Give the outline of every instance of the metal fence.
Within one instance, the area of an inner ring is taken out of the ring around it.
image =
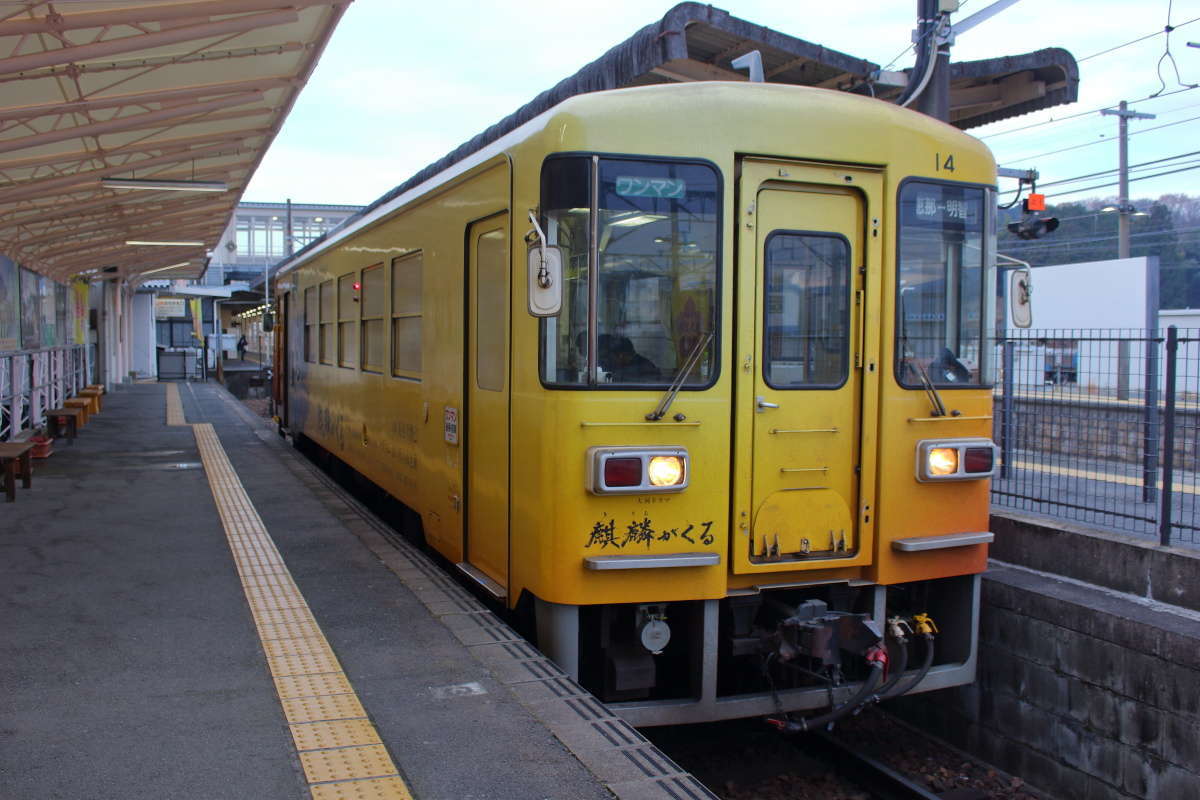
[[[23,431],[44,426],[46,409],[59,408],[63,402],[88,384],[86,348],[83,344],[34,350],[0,353],[0,441],[7,441]]]
[[[992,500],[996,505],[1047,514],[1156,538],[1163,544],[1200,544],[1198,433],[1200,429],[1200,331],[1172,328],[1161,331],[1101,329],[1019,331],[998,342],[994,437],[1001,450],[1001,466],[992,482]]]

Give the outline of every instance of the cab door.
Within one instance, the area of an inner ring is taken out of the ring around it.
[[[472,224],[467,230],[468,260],[467,270],[468,316],[466,352],[467,403],[465,419],[466,457],[466,524],[465,563],[458,566],[499,599],[507,595],[509,546],[509,299],[508,213],[503,213]]]
[[[869,524],[874,424],[865,421],[867,362],[873,375],[876,364],[866,332],[870,265],[868,241],[868,198],[878,176],[843,169],[747,160],[743,166],[739,259],[739,309],[754,320],[753,331],[740,334],[739,416],[742,523],[733,559],[735,571],[752,572],[824,568],[862,563],[871,555],[864,545],[864,527]]]

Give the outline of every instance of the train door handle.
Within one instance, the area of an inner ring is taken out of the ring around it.
[[[777,409],[780,407],[778,404],[767,401],[763,396],[757,396],[756,401],[757,409],[760,413],[767,409]]]

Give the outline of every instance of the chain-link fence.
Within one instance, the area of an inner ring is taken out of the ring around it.
[[[1001,450],[1001,466],[992,482],[992,500],[997,505],[1047,514],[1157,538],[1164,544],[1200,544],[1198,437],[1200,426],[1200,331],[1172,328],[1162,331],[1107,329],[1038,330],[1020,331],[998,342],[994,437]]]

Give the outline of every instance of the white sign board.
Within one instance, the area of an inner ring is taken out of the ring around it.
[[[176,317],[186,317],[186,302],[184,298],[162,297],[155,297],[154,302],[154,311],[156,319],[162,319]]]

